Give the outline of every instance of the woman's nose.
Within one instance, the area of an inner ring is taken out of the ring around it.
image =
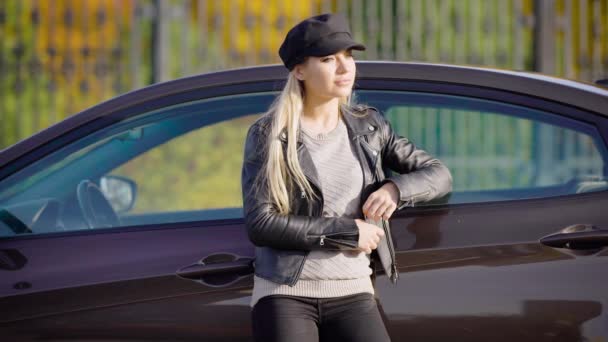
[[[342,74],[347,72],[348,70],[348,68],[346,64],[346,60],[342,57],[338,57],[337,60],[337,73]]]

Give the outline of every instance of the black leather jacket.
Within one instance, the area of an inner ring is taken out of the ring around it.
[[[249,128],[246,139],[242,172],[242,186],[245,222],[249,238],[256,245],[255,275],[280,284],[295,286],[309,251],[317,249],[357,249],[359,234],[354,218],[322,217],[323,197],[318,176],[309,152],[299,136],[297,143],[299,164],[318,198],[308,198],[303,191],[294,191],[290,196],[291,210],[289,215],[279,215],[269,198],[265,179],[262,174],[255,185],[256,178],[262,169],[265,159],[265,147],[271,124],[271,117],[265,114]],[[446,195],[451,191],[452,181],[450,172],[441,162],[415,146],[405,138],[396,136],[387,120],[371,107],[357,106],[345,109],[343,117],[355,155],[360,160],[364,175],[364,183],[359,209],[364,204],[367,197],[387,181],[395,182],[400,192],[399,208]],[[284,132],[279,136],[285,149],[288,142]],[[395,172],[389,177],[385,178],[384,167]],[[392,246],[391,236],[387,233],[388,245]]]

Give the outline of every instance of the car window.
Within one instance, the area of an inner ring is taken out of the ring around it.
[[[516,105],[460,96],[391,91],[359,91],[357,95],[361,102],[369,103],[379,108],[390,122],[396,133],[407,138],[417,146],[435,156],[447,165],[453,175],[453,191],[449,198],[429,203],[466,203],[540,198],[604,190],[608,189],[606,178],[606,149],[596,129],[591,125],[551,113]]]
[[[71,143],[23,169],[0,182],[0,236],[42,233],[152,224],[236,218],[242,217],[240,175],[245,137],[248,128],[271,104],[277,92],[227,96],[184,103],[132,116]]]
[[[123,220],[139,223],[143,221],[150,223],[199,220],[242,217],[242,199],[240,181],[243,145],[248,128],[260,115],[253,114],[205,126],[176,138],[152,149],[114,169],[107,175],[123,177],[133,180],[137,185],[137,199]],[[114,201],[115,210],[120,211],[120,206]],[[112,196],[117,199],[121,196]]]

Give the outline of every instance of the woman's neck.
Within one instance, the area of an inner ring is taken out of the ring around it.
[[[306,99],[304,105],[301,121],[305,128],[310,131],[319,132],[327,132],[333,130],[337,125],[339,118],[339,98],[335,98],[325,101]]]

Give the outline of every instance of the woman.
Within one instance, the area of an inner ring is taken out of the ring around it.
[[[325,14],[304,20],[289,31],[279,51],[283,63],[290,72],[284,89],[267,113],[250,127],[247,135],[242,176],[244,211],[249,237],[256,246],[254,286],[251,304],[254,338],[259,341],[389,341],[388,335],[374,298],[369,256],[385,236],[384,231],[363,219],[388,219],[397,207],[446,195],[451,189],[451,175],[444,165],[393,132],[388,122],[372,108],[349,105],[356,69],[351,50],[365,50],[363,45],[353,41],[345,18],[339,15]],[[384,178],[383,165],[399,173],[389,178]]]

